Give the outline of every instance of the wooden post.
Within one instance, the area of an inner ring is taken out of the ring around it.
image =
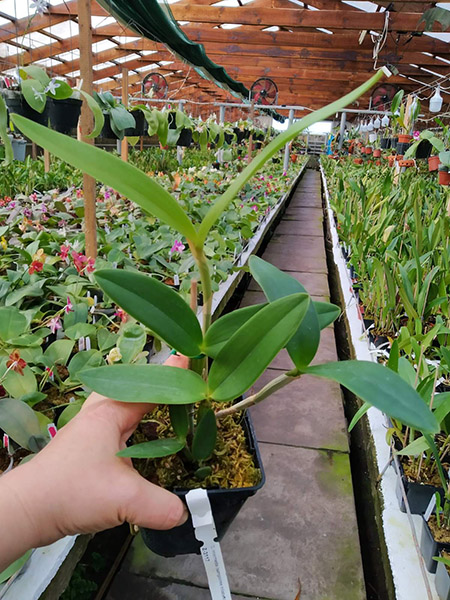
[[[37,146],[35,142],[32,142],[31,153],[32,159],[35,160],[37,159]]]
[[[44,167],[45,173],[49,173],[51,165],[50,154],[48,150],[44,149]]]
[[[128,82],[129,84],[128,69],[123,67],[122,72],[122,102],[126,108],[128,104]],[[126,137],[122,140],[121,149],[121,157],[123,161],[128,162],[129,152],[129,146],[128,141]]]
[[[93,66],[92,43],[91,12],[91,0],[78,0],[78,7],[79,40],[80,60],[80,77],[83,81],[83,90],[90,94],[93,94]],[[95,179],[85,174],[83,175],[83,189],[85,213],[84,219],[85,249],[86,256],[93,258],[97,257],[96,205],[96,184]],[[85,100],[82,107],[80,123],[81,137],[83,142],[94,145],[94,140],[86,137],[93,129],[93,115]]]

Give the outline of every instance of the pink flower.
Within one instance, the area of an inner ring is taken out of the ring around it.
[[[258,207],[255,203],[255,205],[252,205],[251,209],[256,212],[258,212]]]
[[[74,312],[74,310],[73,306],[69,297],[67,297],[67,303],[64,308],[65,313],[67,314],[71,312]]]
[[[60,322],[60,318],[59,315],[57,315],[51,319],[48,324],[49,327],[53,335],[54,334],[55,334],[57,330],[62,329],[62,326]]]
[[[174,244],[171,249],[170,252],[172,254],[176,252],[183,252],[185,249],[185,245],[180,242],[177,240],[175,240]]]
[[[92,273],[95,269],[95,259],[93,258],[89,258],[87,261],[86,271],[89,273]]]
[[[416,140],[418,140],[420,136],[420,131],[414,131],[413,134],[413,138]]]
[[[128,318],[128,316],[126,312],[120,308],[119,307],[115,313],[115,316],[118,316],[123,323],[127,322]]]
[[[81,273],[82,271],[85,267],[87,262],[87,258],[82,254],[75,251],[71,251],[73,252],[71,253],[74,263],[74,265],[78,273]]]
[[[59,255],[62,260],[67,260],[70,249],[70,246],[66,245],[61,245],[60,248],[60,253]]]
[[[50,367],[46,367],[45,370],[48,374],[49,378],[53,378],[54,374]]]
[[[83,197],[83,191],[81,189],[77,189],[76,192],[76,197],[79,199]]]
[[[37,200],[37,195],[36,193],[32,193],[30,196],[30,200],[32,200],[34,202],[38,201]]]

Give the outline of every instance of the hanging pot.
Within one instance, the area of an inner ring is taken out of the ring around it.
[[[398,154],[404,155],[409,148],[410,147],[410,143],[408,142],[404,142],[404,143],[399,141],[396,146],[396,150]]]
[[[373,157],[376,158],[380,158],[381,156],[381,149],[375,149],[373,152]]]
[[[429,171],[431,172],[436,171],[438,170],[440,162],[439,155],[429,156],[428,161]]]
[[[422,515],[422,530],[420,544],[421,551],[427,570],[431,573],[435,573],[437,568],[437,562],[433,560],[433,556],[438,556],[441,551],[444,550],[449,553],[450,549],[450,542],[439,542],[435,540],[429,525]]]
[[[363,163],[363,159],[359,157],[360,158],[354,158],[353,161],[355,164],[359,165]]]
[[[177,142],[177,146],[189,147],[192,143],[193,139],[192,134],[192,130],[187,128],[183,128],[181,131],[179,138]]]
[[[248,411],[242,423],[250,451],[253,455],[256,467],[261,470],[261,480],[258,485],[246,488],[224,489],[208,489],[208,495],[211,505],[219,540],[220,541],[247,499],[252,496],[264,485],[265,479],[261,458],[255,434]],[[163,531],[141,528],[142,537],[148,548],[157,554],[166,557],[172,557],[185,554],[200,554],[201,543],[195,537],[191,517],[183,525],[167,531]],[[184,489],[180,490],[174,489],[174,493],[183,500],[189,490]]]
[[[386,149],[390,148],[391,144],[391,138],[383,137],[380,140],[380,145],[381,149]]]
[[[129,128],[125,129],[124,135],[128,137],[141,137],[145,135],[148,129],[148,125],[143,111],[141,110],[137,110],[135,111],[128,111],[135,119],[136,124],[134,128]]]
[[[413,167],[415,166],[415,162],[414,159],[400,159],[402,160],[398,160],[399,166],[408,168],[409,167]]]
[[[47,102],[43,112],[40,113],[31,108],[20,91],[4,90],[3,94],[9,113],[19,114],[41,125],[48,126],[49,112],[49,102]]]
[[[71,98],[63,100],[55,100],[50,98],[46,101],[49,107],[50,125],[52,129],[64,134],[71,134],[77,127],[81,111],[82,101],[79,99]]]
[[[391,137],[390,140],[390,147],[394,149],[396,148],[398,141],[398,137]]]
[[[431,154],[433,148],[431,144],[428,140],[422,140],[417,147],[416,152],[416,159],[423,159],[428,158]]]
[[[107,139],[118,139],[111,127],[111,119],[109,114],[108,113],[104,113],[104,124],[101,132],[99,137]]]

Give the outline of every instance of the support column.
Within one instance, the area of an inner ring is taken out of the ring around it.
[[[343,112],[341,116],[340,127],[340,134],[338,148],[340,150],[342,149],[343,145],[345,131],[346,121],[346,112]]]
[[[225,121],[225,106],[221,104],[219,111],[219,124],[223,126]],[[223,157],[223,149],[220,149],[218,153],[218,160],[219,164],[224,162]]]
[[[290,152],[290,143],[287,143],[285,147],[284,163],[283,168],[286,172],[289,166]],[[294,120],[294,109],[290,109],[289,112],[289,122],[288,127],[289,127],[293,124]]]
[[[49,173],[50,172],[51,164],[50,154],[48,150],[44,149],[44,169],[45,173]]]
[[[129,82],[128,69],[123,67],[122,72],[122,103],[126,108],[128,104],[128,86]],[[123,161],[128,162],[129,154],[129,146],[128,141],[126,135],[121,144],[121,157]]]
[[[93,94],[93,67],[92,44],[91,11],[91,0],[78,0],[78,7],[79,40],[80,60],[80,77],[83,81],[83,90],[90,94]],[[83,175],[83,190],[85,213],[84,219],[85,249],[86,256],[93,258],[97,257],[96,205],[96,184],[95,179],[85,174]],[[93,129],[94,122],[93,115],[85,100],[82,107],[80,124],[81,134],[81,139],[86,143],[94,145],[94,140],[86,137]]]
[[[253,146],[253,130],[252,132],[249,139],[248,146],[248,157],[247,161],[249,164],[252,160]],[[254,114],[254,103],[253,100],[251,104],[250,117],[250,121],[252,122],[252,126],[253,126]]]

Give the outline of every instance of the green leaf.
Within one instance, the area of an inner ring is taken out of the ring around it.
[[[399,344],[398,339],[395,339],[391,347],[390,353],[389,354],[389,358],[387,363],[387,367],[393,371],[397,373],[398,372],[399,354]]]
[[[0,138],[5,148],[5,164],[10,164],[14,159],[14,157],[11,140],[8,135],[8,114],[6,105],[4,100],[2,96],[0,96]],[[5,231],[0,235],[4,235]],[[8,229],[6,226],[6,230]]]
[[[199,355],[203,337],[197,317],[180,295],[168,286],[146,275],[117,269],[96,271],[95,275],[97,282],[110,298],[129,314],[156,334],[179,352],[186,356],[193,357]]]
[[[97,338],[99,350],[103,352],[107,351],[116,345],[117,339],[118,339],[118,335],[110,331],[105,327],[98,329],[97,334]]]
[[[350,423],[348,427],[348,432],[351,432],[356,425],[359,421],[368,411],[371,407],[371,406],[368,402],[364,403],[363,404],[355,414]]]
[[[57,86],[54,94],[49,91],[47,92],[47,96],[57,101],[60,100],[64,100],[69,98],[73,95],[73,91],[70,85],[65,82],[64,80],[55,79]]]
[[[60,415],[57,421],[58,428],[60,429],[73,419],[80,411],[83,405],[83,400],[77,400],[70,403],[64,410]]]
[[[38,80],[45,89],[51,81],[45,70],[41,67],[34,65],[28,65],[30,66],[20,67],[19,72],[20,76],[23,80],[30,79]]]
[[[146,333],[143,328],[136,324],[128,323],[125,326],[123,331],[118,340],[118,345],[122,358],[122,363],[131,363],[142,351],[145,345],[147,337]]]
[[[305,294],[295,294],[270,303],[259,311],[244,324],[229,340],[219,353],[213,363],[209,375],[209,388],[211,396],[214,400],[223,401],[234,400],[247,390],[256,380],[277,354],[287,343],[295,332],[304,316],[309,305],[309,296]]]
[[[69,364],[68,368],[71,381],[75,382],[80,380],[79,374],[85,369],[90,369],[93,367],[99,367],[104,365],[103,356],[98,350],[92,349],[91,350],[79,352],[75,354]]]
[[[102,110],[99,105],[91,95],[81,89],[80,92],[87,103],[92,112],[94,116],[94,128],[92,133],[85,137],[91,138],[95,138],[99,136],[104,126],[105,117]]]
[[[217,438],[217,424],[214,410],[210,409],[205,412],[196,428],[192,445],[192,456],[197,461],[202,461],[208,459],[211,455],[215,447]]]
[[[26,331],[28,327],[27,319],[23,313],[15,307],[0,307],[0,339],[5,342],[11,339],[18,337]]]
[[[310,114],[296,122],[284,132],[280,134],[263,149],[242,172],[239,176],[234,179],[224,194],[219,197],[208,211],[199,228],[199,242],[203,243],[214,224],[227,207],[236,197],[240,191],[253,175],[263,167],[265,163],[289,142],[314,123],[325,120],[330,116],[353,103],[383,77],[383,73],[380,69],[374,76],[353,91],[334,102]]]
[[[31,368],[28,365],[23,368],[23,375],[12,370],[7,373],[2,383],[8,394],[15,398],[19,398],[24,395],[36,392],[37,390],[37,380]]]
[[[184,448],[186,443],[184,439],[170,438],[165,439],[160,439],[135,445],[125,449],[116,454],[117,456],[131,458],[159,458],[175,454]]]
[[[312,303],[316,311],[319,323],[320,330],[324,329],[334,322],[339,316],[341,312],[339,307],[331,303],[320,301],[313,301]]]
[[[249,260],[249,265],[251,273],[264,292],[269,301],[271,301],[297,293],[307,293],[302,284],[295,279],[259,257],[253,256]],[[310,302],[305,317],[300,324],[298,330],[290,340],[287,349],[292,360],[299,370],[305,368],[313,359],[317,351],[320,340],[320,328],[319,319],[314,304]]]
[[[196,242],[198,238],[196,230],[176,200],[167,191],[137,168],[104,151],[51,130],[18,115],[12,115],[12,119],[14,124],[28,137],[46,149],[51,153],[102,182],[137,204],[143,209],[154,215],[178,231],[188,239]]]
[[[23,556],[18,559],[0,574],[0,585],[8,580],[20,570],[27,562],[32,554],[33,550],[28,550]]]
[[[363,400],[406,425],[425,433],[439,433],[439,426],[434,416],[418,393],[394,372],[379,364],[366,361],[340,361],[309,367],[306,372],[310,374],[336,381],[348,389]]]
[[[46,366],[50,366],[58,364],[65,365],[69,359],[73,349],[75,342],[72,340],[57,340],[50,345],[44,352],[44,358],[47,359]]]
[[[215,358],[219,352],[234,333],[254,315],[268,304],[259,304],[235,310],[229,313],[215,321],[208,330],[205,336],[203,348],[203,351],[208,357]]]
[[[417,456],[421,455],[424,451],[430,450],[428,443],[425,438],[422,436],[412,442],[401,450],[395,453],[399,455],[412,456]]]
[[[174,431],[178,438],[186,439],[189,429],[189,424],[188,405],[169,405],[169,413],[172,427]]]
[[[33,109],[39,113],[43,113],[46,105],[47,98],[45,94],[45,86],[38,81],[33,79],[27,79],[22,81],[21,86],[21,90],[24,97],[29,106]]]
[[[77,340],[83,337],[87,337],[96,333],[96,329],[94,325],[86,323],[77,323],[72,326],[68,327],[65,331],[67,337],[73,340]]]
[[[32,408],[25,403],[17,399],[3,398],[0,402],[0,427],[6,433],[18,444],[23,448],[29,449],[30,438],[41,436],[41,430],[39,421],[35,412]]]
[[[203,400],[206,396],[206,383],[199,375],[192,371],[170,366],[149,364],[150,365],[119,365],[105,366],[84,371],[80,374],[80,378],[85,385],[104,396],[123,402],[142,402],[164,404],[190,404]]]

